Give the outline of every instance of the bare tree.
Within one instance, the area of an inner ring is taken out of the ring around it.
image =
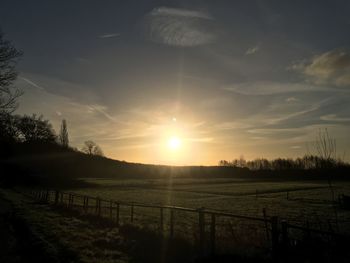
[[[317,151],[319,157],[329,162],[332,160],[336,160],[337,156],[336,147],[336,140],[329,135],[327,128],[323,130],[319,130],[319,133],[317,139],[315,143],[315,147]]]
[[[90,140],[84,142],[84,147],[83,145],[82,151],[90,155],[104,156],[102,149],[94,142]]]
[[[317,154],[318,155],[314,156],[319,158],[313,158],[318,161],[316,164],[317,169],[318,168],[324,169],[328,169],[336,166],[337,160],[336,142],[335,138],[331,137],[328,132],[327,127],[323,130],[320,129],[317,137],[315,142],[314,143],[314,147]],[[328,170],[327,173],[327,178],[329,189],[331,193],[331,197],[333,202],[335,201],[335,194],[332,182],[331,174]],[[337,215],[336,206],[335,208],[335,213],[337,219]]]
[[[63,119],[61,125],[59,137],[59,140],[62,146],[67,147],[69,146],[69,139],[67,127],[67,123],[65,119]]]
[[[8,113],[12,113],[17,107],[17,101],[18,97],[22,95],[22,92],[16,88],[12,86],[13,83],[16,79],[18,74],[15,68],[18,58],[23,54],[15,48],[10,41],[4,39],[0,29],[0,114]]]

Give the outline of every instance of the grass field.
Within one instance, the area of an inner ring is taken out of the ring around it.
[[[192,208],[198,208],[202,207],[244,215],[262,217],[262,211],[265,207],[268,216],[278,216],[293,224],[304,225],[307,221],[315,228],[322,229],[337,228],[341,231],[350,233],[350,212],[334,206],[332,202],[332,196],[327,182],[323,181],[271,181],[219,178],[207,179],[176,178],[168,180],[157,179],[151,180],[143,180],[139,179],[127,180],[97,179],[83,179],[96,185],[91,187],[80,189],[74,189],[74,192],[118,201],[181,206]],[[336,198],[340,194],[350,194],[350,182],[333,182]]]
[[[304,226],[308,221],[310,228],[350,234],[350,211],[344,209],[332,202],[328,183],[323,181],[307,181],[251,180],[221,178],[209,179],[174,178],[170,181],[159,179],[146,180],[136,179],[129,180],[95,179],[84,179],[90,187],[65,189],[63,205],[54,206],[55,192],[51,192],[50,205],[44,202],[34,200],[28,195],[21,194],[26,192],[26,188],[17,192],[3,191],[4,200],[11,200],[14,208],[19,217],[25,219],[26,228],[30,230],[30,239],[25,234],[16,238],[23,244],[29,244],[28,239],[37,240],[33,249],[46,251],[44,257],[68,257],[79,262],[127,262],[132,258],[134,262],[142,262],[146,256],[152,262],[163,262],[162,254],[151,253],[173,240],[177,245],[167,245],[167,257],[175,262],[182,262],[189,254],[198,255],[200,241],[199,214],[197,210],[193,212],[174,210],[174,239],[170,238],[170,209],[163,210],[164,227],[160,227],[160,207],[149,208],[129,205],[123,203],[140,203],[152,205],[169,205],[196,208],[204,207],[210,210],[226,211],[234,214],[263,218],[262,209],[266,209],[268,217],[277,216],[281,219],[287,219],[290,224]],[[215,240],[217,253],[264,259],[270,259],[272,251],[272,224],[261,221],[216,215],[216,229]],[[324,242],[320,235],[312,234],[314,239],[312,243],[305,243],[305,232],[291,229],[289,233],[292,242],[300,240],[291,247],[290,256],[306,248],[313,256],[321,246],[327,245],[323,254],[318,253],[321,258],[334,248],[329,241]],[[86,211],[82,208],[83,196],[74,196],[74,205],[68,206],[68,191],[108,200],[120,201],[120,226],[116,225],[116,203],[110,208],[110,202],[103,201],[101,214],[97,212],[97,199],[91,198]],[[207,253],[211,248],[211,214],[205,213],[204,248]],[[350,194],[350,182],[333,182],[335,195]],[[32,252],[32,246],[22,245],[27,250]],[[129,212],[133,211],[133,221]],[[169,248],[177,248],[173,251]]]

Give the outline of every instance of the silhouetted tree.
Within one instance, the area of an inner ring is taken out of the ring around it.
[[[326,159],[317,155],[308,154],[301,158],[291,159],[280,158],[269,160],[263,158],[246,161],[242,157],[239,159],[235,159],[231,161],[222,160],[218,162],[220,166],[230,166],[235,167],[248,168],[251,170],[285,170],[298,169],[302,170],[317,169],[344,167],[350,165],[340,159],[328,158]]]
[[[60,143],[62,146],[67,147],[69,146],[69,140],[67,127],[67,123],[65,119],[63,119],[61,125],[59,137]]]
[[[0,126],[0,142],[5,142],[5,141],[9,142],[13,142],[17,140],[19,135],[18,130],[16,126],[16,118],[13,116],[7,113],[4,113],[4,112],[0,114],[1,115]]]
[[[90,155],[104,156],[102,149],[94,142],[90,140],[84,142],[84,147],[83,145],[82,151]]]
[[[326,168],[329,168],[329,166],[332,166],[332,160],[334,160],[337,158],[336,145],[336,140],[330,136],[327,129],[323,130],[320,130],[317,139],[315,143],[315,147],[317,151],[319,157],[325,161]]]
[[[220,166],[231,166],[231,163],[225,160],[220,160],[218,164]]]
[[[318,168],[325,169],[333,168],[337,165],[337,161],[336,140],[329,135],[327,128],[323,130],[320,129],[315,144],[314,142],[314,146],[318,155],[319,165],[318,163]],[[335,199],[335,195],[332,183],[332,180],[331,173],[326,173],[328,174],[328,178],[327,179],[333,202]]]
[[[48,120],[44,120],[41,114],[38,118],[34,113],[31,117],[26,115],[22,116],[17,116],[16,125],[17,130],[18,128],[19,140],[25,142],[38,142],[55,143],[57,138],[51,124]]]
[[[0,29],[0,119],[4,113],[12,113],[17,107],[17,101],[18,97],[23,93],[16,88],[12,86],[13,83],[17,77],[17,72],[15,68],[17,62],[22,53],[15,48],[10,41],[4,39]]]

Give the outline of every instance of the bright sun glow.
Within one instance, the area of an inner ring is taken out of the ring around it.
[[[171,137],[170,139],[169,137],[168,144],[169,149],[174,150],[178,150],[176,149],[180,148],[181,144],[181,140],[177,137]]]

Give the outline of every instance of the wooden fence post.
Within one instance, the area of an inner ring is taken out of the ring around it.
[[[96,197],[95,200],[95,214],[98,214],[98,197]]]
[[[204,208],[200,208],[199,210],[198,208],[198,215],[199,233],[199,246],[200,254],[202,255],[204,254],[205,236],[205,217]]]
[[[89,198],[87,195],[86,200],[86,211],[88,214],[89,210]]]
[[[164,220],[163,217],[163,209],[164,208],[160,207],[160,232],[163,233],[163,226],[164,228],[163,223],[164,223],[163,220]]]
[[[271,231],[272,249],[272,253],[273,261],[275,262],[277,261],[278,249],[279,238],[278,223],[278,218],[277,216],[273,216],[272,218],[271,216]]]
[[[101,216],[101,200],[102,199],[98,198],[98,216]]]
[[[173,238],[174,234],[174,215],[173,208],[170,208],[170,238]]]
[[[310,241],[311,237],[310,225],[308,219],[306,222],[306,236],[308,241]]]
[[[216,217],[214,213],[212,213],[211,216],[211,224],[210,237],[211,249],[211,253],[212,255],[215,254],[216,248]]]
[[[113,216],[113,204],[111,199],[110,201],[110,216],[111,220]]]
[[[46,189],[45,200],[47,202],[49,202],[49,196],[50,192],[47,190]]]
[[[74,196],[72,193],[71,198],[71,208],[74,209]]]
[[[282,243],[283,253],[287,258],[288,256],[288,251],[289,243],[288,230],[288,226],[286,221],[282,221],[281,224]]]
[[[266,208],[263,208],[262,212],[263,210],[264,224],[265,222],[266,236],[268,242],[270,239],[268,225],[268,221],[267,217]]]
[[[130,215],[131,223],[133,223],[134,215],[134,205],[132,202],[131,207],[131,211],[130,212],[131,214]]]
[[[120,205],[121,204],[117,203],[117,207],[116,210],[117,208],[116,213],[116,224],[119,228],[119,211]]]
[[[86,212],[86,196],[83,196],[83,211]]]
[[[72,200],[72,194],[69,194],[68,207],[71,208]]]
[[[59,197],[59,193],[56,189],[55,194],[55,205],[57,206],[58,205]]]

